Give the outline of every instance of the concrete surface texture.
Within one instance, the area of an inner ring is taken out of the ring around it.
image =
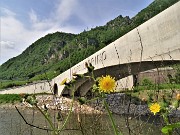
[[[0,94],[15,94],[26,93],[30,94],[37,93],[51,93],[52,88],[51,88],[50,84],[46,81],[42,81],[40,82],[34,83],[21,86],[11,88],[5,89],[1,91],[0,90]]]

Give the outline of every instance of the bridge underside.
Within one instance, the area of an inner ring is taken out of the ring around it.
[[[141,72],[153,69],[157,69],[163,67],[172,66],[170,65],[180,64],[180,60],[164,60],[162,61],[149,61],[135,62],[123,64],[107,67],[100,69],[94,71],[94,76],[97,77],[108,75],[111,75],[113,78],[114,76],[116,80],[119,80],[130,75],[135,75]],[[78,96],[85,96],[88,91],[91,90],[93,82],[92,80],[88,79],[78,79],[76,83],[76,91],[75,95]],[[62,93],[62,95],[71,95],[71,91],[67,90],[69,89],[64,89]],[[87,72],[85,75],[89,75]]]

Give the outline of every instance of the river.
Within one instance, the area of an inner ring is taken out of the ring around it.
[[[93,114],[89,115],[85,114],[80,114],[81,125],[78,122],[77,114],[73,114],[72,113],[71,118],[67,124],[66,129],[68,130],[64,130],[60,135],[82,135],[82,131],[83,131],[84,135],[113,135],[113,131],[111,125],[111,124],[107,115]],[[51,133],[52,132],[35,128],[34,128],[26,124],[25,123],[25,122],[19,114],[15,109],[2,109],[1,107],[0,112],[0,135],[51,135]],[[124,116],[114,115],[114,117],[119,129],[123,132],[124,135],[134,134],[143,135],[161,135],[160,128],[158,127],[157,120],[155,123],[157,124],[150,124],[149,121],[145,120],[145,118],[134,117],[130,117],[126,120]],[[30,123],[39,127],[46,128],[47,128],[48,123],[46,122],[44,118],[39,112],[30,110],[28,109],[24,109],[26,110],[20,110],[26,120]],[[56,117],[54,112],[52,110],[51,115],[52,118]],[[81,131],[75,129],[80,129],[80,126],[83,130]],[[75,130],[70,130],[70,129],[74,129]],[[151,123],[153,123],[152,120]]]

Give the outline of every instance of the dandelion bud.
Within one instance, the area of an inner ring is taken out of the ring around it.
[[[67,78],[66,78],[59,84],[62,85],[66,85],[67,81]]]
[[[78,99],[79,102],[82,106],[86,101],[85,97],[81,97],[79,98]]]
[[[86,68],[88,68],[88,63],[86,61],[85,64]]]
[[[146,100],[146,98],[142,98],[142,101],[145,102]]]
[[[177,94],[176,97],[176,98],[179,102],[180,98],[180,94]]]
[[[79,74],[73,73],[73,77],[74,76],[78,78],[83,78],[85,76],[83,74]]]

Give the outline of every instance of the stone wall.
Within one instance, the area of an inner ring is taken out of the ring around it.
[[[114,93],[116,94],[111,94],[107,95],[107,102],[109,103],[110,109],[113,113],[119,114],[123,114],[140,115],[144,115],[149,113],[148,106],[144,103],[143,102],[138,100],[138,99],[130,97],[123,93]]]
[[[174,70],[171,68],[165,69],[167,68],[163,68],[159,69],[155,69],[144,72],[142,72],[138,74],[138,78],[137,78],[139,83],[141,84],[142,82],[145,78],[150,80],[152,82],[157,84],[160,83],[169,83],[169,80],[168,75],[171,75],[172,77],[175,76],[176,70]]]
[[[169,80],[168,75],[171,75],[173,77],[175,76],[176,70],[174,70],[174,69],[170,67],[165,67],[167,68],[161,68],[149,70],[144,72],[140,72],[139,74],[135,75],[131,75],[122,79],[118,80],[117,82],[116,91],[119,92],[123,90],[131,90],[134,86],[139,84],[140,85],[141,85],[143,80],[146,79],[150,80],[152,83],[157,84],[165,83],[169,83]]]
[[[109,107],[112,113],[119,115],[130,115],[135,116],[139,115],[143,116],[149,115],[153,115],[149,110],[147,103],[140,100],[136,98],[131,97],[127,95],[124,93],[114,93],[112,94],[108,94],[106,98],[106,100],[109,105]],[[91,106],[97,110],[99,111],[106,112],[105,108],[102,102],[102,100],[96,100],[96,101],[88,105]],[[169,115],[175,117],[180,117],[180,106],[177,110],[173,109],[171,111]]]
[[[139,99],[133,98],[132,98],[124,93],[114,93],[112,94],[108,94],[106,98],[106,100],[108,104],[111,111],[116,114],[122,114],[139,115],[145,115],[149,113],[148,105],[143,102],[138,100]],[[105,111],[105,108],[102,102],[102,100],[95,100],[97,101],[93,101],[95,102],[88,104],[93,107],[97,110],[101,111]]]

